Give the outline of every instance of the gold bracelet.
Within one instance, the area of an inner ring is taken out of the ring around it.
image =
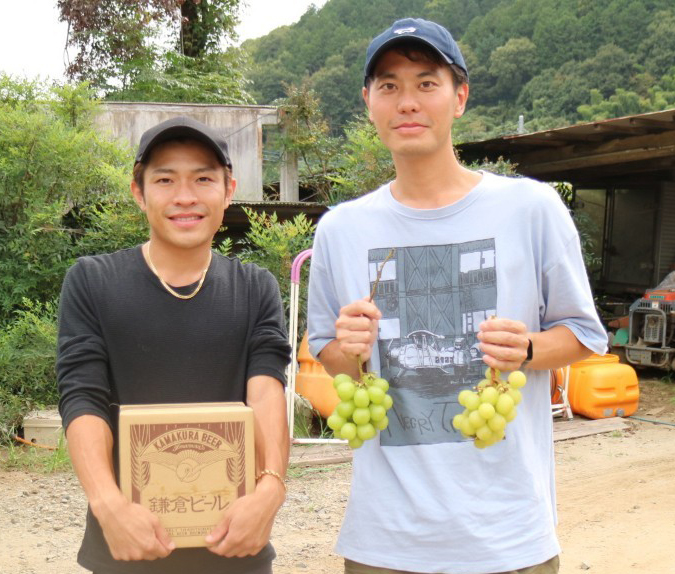
[[[274,477],[278,479],[281,483],[283,487],[285,492],[287,491],[287,486],[285,481],[279,473],[273,470],[269,469],[264,469],[259,472],[255,478],[257,483],[264,475],[269,475]]]

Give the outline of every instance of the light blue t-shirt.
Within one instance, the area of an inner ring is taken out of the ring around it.
[[[527,370],[528,379],[516,420],[508,425],[505,441],[481,451],[452,428],[451,418],[463,409],[457,404],[458,391],[475,386],[485,370],[476,336],[479,323],[492,315],[523,321],[533,333],[565,324],[586,347],[599,354],[606,352],[606,334],[596,314],[580,250],[578,234],[566,208],[552,187],[532,180],[484,174],[478,185],[459,202],[437,209],[412,209],[394,200],[388,184],[362,198],[342,204],[324,216],[318,225],[311,262],[308,310],[309,345],[315,357],[335,336],[335,321],[342,306],[367,296],[381,268],[381,277],[374,300],[382,313],[377,344],[369,367],[390,381],[394,407],[389,413],[390,427],[355,451],[351,493],[336,551],[347,558],[370,565],[417,572],[475,574],[513,570],[544,562],[560,551],[555,531],[554,463],[549,372]]]

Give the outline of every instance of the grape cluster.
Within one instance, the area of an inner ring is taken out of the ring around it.
[[[338,374],[334,379],[333,384],[341,401],[327,420],[327,424],[333,431],[336,438],[346,439],[351,448],[359,448],[363,442],[376,436],[377,430],[383,430],[387,428],[389,421],[386,413],[393,406],[393,399],[387,392],[389,388],[389,384],[385,379],[377,377],[371,373],[365,373],[358,382],[345,374]]]
[[[479,382],[475,391],[467,389],[461,391],[458,396],[458,403],[464,407],[464,411],[454,416],[452,420],[453,426],[467,438],[473,437],[475,446],[479,448],[490,446],[504,439],[506,425],[517,417],[517,405],[521,402],[522,396],[520,389],[526,384],[526,375],[520,371],[512,371],[505,382],[500,377],[502,373],[489,367],[486,371],[486,378]]]

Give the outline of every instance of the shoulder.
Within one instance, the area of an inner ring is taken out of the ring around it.
[[[117,275],[122,270],[128,270],[138,264],[140,246],[121,250],[113,253],[93,255],[79,257],[73,265],[68,270],[66,277],[71,280],[91,280],[96,278],[107,279]]]
[[[348,224],[352,224],[362,218],[371,218],[377,215],[378,211],[385,208],[385,203],[383,200],[384,193],[388,193],[389,182],[377,189],[355,199],[349,200],[332,207],[321,217],[316,230],[322,230],[328,228],[334,228]]]
[[[217,271],[222,277],[232,281],[242,281],[249,285],[265,286],[271,284],[276,285],[276,280],[273,274],[268,270],[254,263],[244,263],[238,258],[234,256],[227,256],[220,254],[214,252],[213,256]]]

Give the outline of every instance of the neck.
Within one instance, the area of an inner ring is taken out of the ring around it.
[[[155,240],[151,239],[141,247],[145,259],[148,264],[152,263],[160,277],[167,283],[175,287],[186,286],[199,281],[210,262],[211,254],[210,245],[205,245],[187,249],[172,247]]]
[[[446,206],[458,201],[468,194],[477,184],[481,180],[481,175],[462,166],[457,159],[452,148],[433,155],[419,156],[393,156],[396,172],[396,178],[392,184],[392,193],[395,199],[401,203],[410,207],[422,209],[431,209]]]

